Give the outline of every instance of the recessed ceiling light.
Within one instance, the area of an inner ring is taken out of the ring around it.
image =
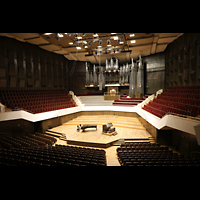
[[[110,44],[106,45],[109,47],[112,45]]]
[[[118,40],[118,36],[114,36],[113,38],[114,40]]]
[[[136,35],[134,34],[130,34],[130,37],[134,37]]]
[[[120,44],[123,44],[125,42],[121,41]]]
[[[59,33],[58,34],[59,37],[64,37],[63,34]]]
[[[76,47],[77,49],[81,49],[81,47]]]
[[[69,42],[70,45],[73,45],[73,42]]]
[[[82,37],[80,36],[78,36],[77,39],[82,39]]]
[[[115,33],[110,33],[113,34],[117,34]]]
[[[135,43],[136,41],[137,40],[132,40],[131,43]]]
[[[101,48],[103,46],[100,45],[97,47]]]
[[[92,35],[95,37],[98,37],[98,34],[96,33]]]
[[[53,33],[51,33],[44,33],[44,35],[49,35]]]
[[[88,46],[85,46],[85,48],[88,48]]]

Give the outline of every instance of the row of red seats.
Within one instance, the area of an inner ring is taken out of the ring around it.
[[[0,91],[0,102],[5,105],[9,108],[14,109],[22,109],[32,113],[37,113],[50,111],[54,110],[67,108],[71,107],[75,107],[75,102],[71,101],[70,97],[65,90],[7,90],[2,90],[4,91]]]
[[[166,90],[160,95],[155,99],[147,105],[148,109],[150,110],[152,107],[156,109],[161,110],[167,113],[169,112],[178,114],[183,115],[189,115],[195,117],[199,114],[200,114],[200,86],[188,86],[184,87],[175,87],[173,88],[171,87]],[[148,111],[151,112],[153,111]]]
[[[151,107],[147,105],[144,105],[143,109],[153,114],[154,115],[155,115],[160,118],[161,118],[167,113],[156,108]]]
[[[177,102],[184,104],[194,105],[196,106],[200,106],[200,99],[190,99],[177,97],[171,96],[166,96],[160,95],[156,97],[158,98],[156,99],[160,99],[168,101]]]
[[[153,107],[166,112],[167,113],[176,113],[180,115],[188,115],[192,113],[190,111],[186,111],[181,109],[171,107],[163,105],[153,102],[149,102],[148,106],[149,105],[151,107]]]
[[[157,103],[171,107],[172,107],[183,110],[188,111],[189,111],[188,114],[189,115],[194,117],[199,114],[200,110],[200,107],[199,107],[192,105],[184,104],[177,102],[168,101],[161,99],[154,99],[153,102]]]

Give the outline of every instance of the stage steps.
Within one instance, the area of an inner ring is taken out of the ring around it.
[[[104,98],[104,95],[99,95],[95,96],[78,96],[78,97],[85,106],[112,106],[112,103],[115,101],[111,100],[106,100],[105,102]]]
[[[59,138],[61,140],[67,141],[66,135],[62,133],[57,132],[49,130],[46,130],[45,134],[55,137]]]

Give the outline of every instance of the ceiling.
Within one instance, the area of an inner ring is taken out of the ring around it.
[[[17,40],[37,45],[41,48],[58,54],[62,54],[69,60],[86,61],[96,65],[100,63],[101,64],[105,65],[105,60],[114,57],[119,59],[120,63],[130,63],[132,57],[134,60],[138,59],[139,55],[146,56],[164,51],[168,44],[172,42],[184,33],[96,33],[96,35],[93,33],[53,33],[0,33],[0,36],[5,36],[17,39]],[[110,40],[110,46],[107,44]],[[100,45],[100,41],[102,44]]]

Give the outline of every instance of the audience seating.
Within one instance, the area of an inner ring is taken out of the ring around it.
[[[55,146],[39,147],[33,146],[35,147],[30,147],[10,149],[0,149],[0,166],[106,166],[106,158],[105,151],[103,150],[89,148],[69,146],[63,145],[57,145]]]
[[[170,87],[164,91],[161,95],[159,95],[151,102],[143,107],[143,109],[161,118],[166,114],[169,113],[178,115],[183,117],[188,116],[196,117],[196,116],[200,114],[200,86],[187,86],[183,87]]]
[[[13,110],[24,110],[34,114],[44,112],[50,111],[67,108],[74,107],[75,107],[75,103],[74,102],[70,97],[65,90],[3,90],[1,91],[0,92],[0,102]]]
[[[154,143],[139,142],[141,143],[134,142],[132,143],[126,143],[121,145],[117,150],[118,159],[122,167],[123,166],[174,166],[200,166],[200,160],[189,157],[184,156],[177,153],[173,153],[173,151],[168,149],[168,147],[162,147],[158,144]]]
[[[5,135],[0,137],[0,148],[5,149],[21,148],[26,147],[31,147],[36,146],[36,147],[52,145],[58,140],[53,137],[45,135],[47,134],[36,133],[34,134],[29,134],[22,136],[15,136]]]
[[[114,106],[133,106],[137,105],[146,99],[142,98],[127,98],[127,94],[126,96],[125,94],[121,96],[120,100],[115,100],[113,103]]]

